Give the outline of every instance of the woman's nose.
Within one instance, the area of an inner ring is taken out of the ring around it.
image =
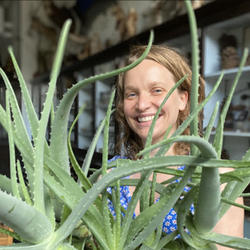
[[[140,112],[148,109],[150,106],[151,101],[149,96],[145,94],[140,94],[138,97],[137,101],[137,105],[136,106],[138,111],[140,111]]]

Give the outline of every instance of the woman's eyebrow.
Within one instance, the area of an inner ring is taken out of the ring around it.
[[[162,87],[166,87],[166,83],[161,81],[153,81],[149,83],[150,88],[151,87],[155,87],[159,86]]]
[[[136,90],[137,89],[135,84],[130,84],[132,85],[128,84],[127,86],[127,83],[125,87],[124,85],[124,90]]]

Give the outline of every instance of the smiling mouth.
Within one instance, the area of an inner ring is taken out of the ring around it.
[[[152,121],[154,117],[155,116],[147,116],[143,117],[138,117],[137,121],[138,119],[138,122],[145,122]]]

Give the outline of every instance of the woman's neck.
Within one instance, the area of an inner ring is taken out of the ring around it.
[[[166,153],[165,156],[172,156],[176,155],[174,151],[174,144],[172,144],[172,145]],[[159,148],[156,149],[151,151],[150,156],[150,157],[154,157],[157,152],[158,152]]]

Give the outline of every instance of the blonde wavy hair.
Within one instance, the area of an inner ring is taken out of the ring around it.
[[[173,75],[176,82],[182,78],[183,76],[188,75],[186,79],[178,88],[181,91],[188,91],[188,102],[186,106],[185,110],[179,112],[177,123],[177,127],[186,119],[189,114],[190,110],[190,97],[192,77],[192,72],[187,59],[176,50],[176,49],[165,46],[157,45],[153,45],[149,53],[146,58],[154,61],[162,65],[168,69]],[[131,159],[137,159],[136,155],[143,147],[142,143],[138,135],[133,132],[130,128],[125,118],[124,113],[124,109],[123,105],[124,101],[124,75],[126,72],[119,75],[116,84],[116,110],[115,117],[117,124],[116,144],[115,149],[116,154],[122,154]],[[134,62],[145,50],[146,46],[139,45],[132,48],[129,54],[127,62],[128,64]],[[189,153],[189,145],[181,142],[174,145],[174,151],[176,155],[184,155]],[[204,98],[204,81],[200,76],[199,99],[199,104]],[[201,111],[199,115],[199,128],[201,134],[202,132],[202,128],[203,112]],[[184,136],[189,134],[189,127],[183,132]]]

